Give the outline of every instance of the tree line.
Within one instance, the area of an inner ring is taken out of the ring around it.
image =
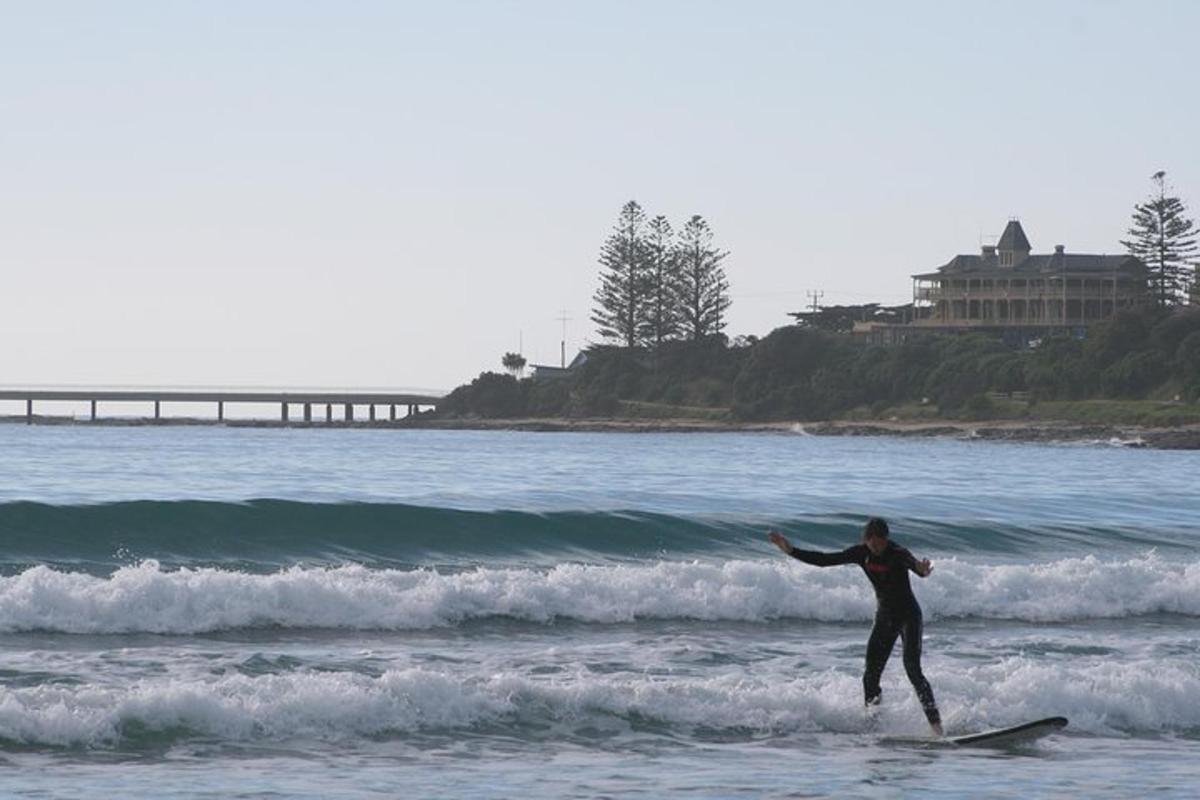
[[[604,341],[629,348],[648,347],[657,350],[666,342],[684,339],[694,341],[723,332],[730,303],[729,284],[722,265],[729,253],[715,246],[713,230],[701,215],[692,215],[677,233],[667,218],[659,214],[651,219],[636,201],[628,201],[622,208],[612,232],[600,248],[600,281],[591,318]]]

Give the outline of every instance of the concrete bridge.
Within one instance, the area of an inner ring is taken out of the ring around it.
[[[294,421],[313,422],[313,407],[324,408],[324,421],[334,423],[334,408],[340,409],[340,422],[354,422],[356,406],[365,406],[368,411],[367,421],[377,422],[377,406],[387,409],[387,421],[397,421],[397,407],[403,408],[406,416],[413,416],[425,408],[435,408],[442,398],[436,395],[377,391],[360,392],[213,390],[208,389],[174,390],[137,389],[129,390],[90,389],[0,389],[0,400],[24,401],[26,422],[32,424],[35,420],[35,402],[63,401],[90,403],[90,420],[97,420],[99,403],[153,403],[153,420],[161,420],[162,403],[215,404],[216,421],[225,421],[225,404],[271,404],[279,407],[281,423],[293,421],[291,414],[294,406],[299,413]]]

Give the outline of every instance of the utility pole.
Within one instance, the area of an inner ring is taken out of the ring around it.
[[[809,291],[806,293],[810,300],[810,308],[813,313],[817,313],[820,309],[820,301],[823,299],[824,293],[823,291]]]
[[[566,365],[565,357],[566,335],[566,324],[572,319],[567,314],[567,310],[563,308],[559,317],[555,319],[561,322],[562,330],[560,344],[560,366],[565,369]]]

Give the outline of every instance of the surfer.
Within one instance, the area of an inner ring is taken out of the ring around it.
[[[865,525],[862,543],[834,553],[801,550],[793,547],[785,537],[776,531],[769,531],[769,540],[786,554],[808,564],[821,567],[857,563],[871,582],[877,598],[877,608],[873,628],[867,645],[865,670],[863,678],[865,702],[868,707],[878,705],[881,698],[880,677],[898,637],[903,640],[903,664],[934,733],[939,737],[943,735],[939,713],[932,690],[921,669],[922,628],[923,624],[922,612],[909,583],[908,570],[926,578],[933,569],[928,559],[918,560],[907,550],[891,541],[886,520],[871,517]]]

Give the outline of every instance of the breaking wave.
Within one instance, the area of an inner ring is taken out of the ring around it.
[[[541,624],[561,620],[603,624],[659,619],[760,622],[784,617],[836,623],[865,620],[872,616],[875,602],[857,567],[818,569],[781,558],[754,561],[736,560],[719,563],[659,561],[645,564],[563,564],[548,568],[475,568],[453,572],[430,569],[373,569],[360,565],[286,568],[268,575],[208,567],[166,570],[154,560],[120,568],[107,577],[37,566],[0,580],[0,632],[41,631],[81,634],[151,633],[188,634],[246,628],[319,628],[361,630],[418,630],[500,617]],[[932,578],[913,581],[927,617],[969,617],[1047,622],[1160,614],[1200,615],[1200,561],[1166,558],[1153,552],[1128,559],[1071,558],[1032,564],[983,564],[952,558],[936,561]]]
[[[374,675],[305,671],[279,675],[228,675],[209,680],[157,678],[122,686],[45,685],[0,692],[0,748],[27,746],[154,748],[192,738],[233,742],[311,739],[331,741],[444,732],[497,732],[525,738],[568,738],[578,732],[648,730],[694,736],[710,733],[747,736],[821,732],[873,735],[910,732],[922,717],[910,692],[896,691],[869,729],[861,709],[859,676],[834,669],[801,677],[731,675],[704,677],[594,674],[586,670],[545,680],[516,673],[458,675],[411,667]],[[948,732],[1009,725],[1053,711],[1071,718],[1071,731],[1090,733],[1193,733],[1200,729],[1200,706],[1192,701],[1200,690],[1200,667],[1182,659],[1165,663],[1044,665],[1014,657],[989,665],[949,671],[939,677],[940,698]]]

